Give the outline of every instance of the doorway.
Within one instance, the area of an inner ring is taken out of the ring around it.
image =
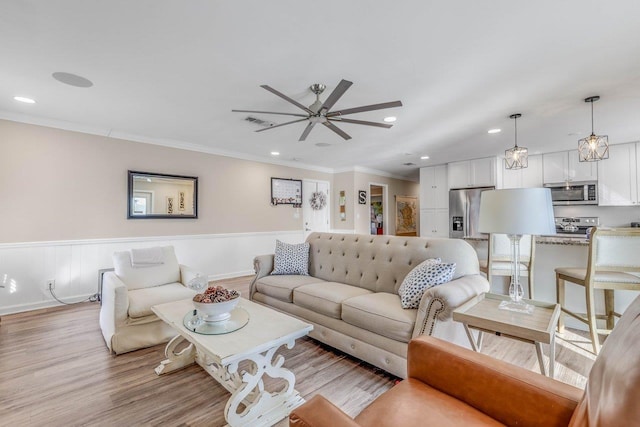
[[[386,197],[386,185],[380,184],[370,183],[369,193],[370,191],[370,233],[373,235],[379,235],[386,234],[387,226],[386,218],[387,214]]]
[[[303,182],[303,187],[302,191],[303,197],[303,214],[304,236],[305,240],[313,232],[329,232],[330,224],[330,186],[328,181],[309,180],[305,179]]]

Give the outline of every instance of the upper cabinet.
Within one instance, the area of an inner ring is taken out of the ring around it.
[[[543,181],[545,184],[550,183],[571,182],[590,181],[598,179],[598,170],[596,162],[579,162],[577,150],[566,151],[553,153],[543,154]]]
[[[447,165],[439,165],[441,166],[425,167],[420,169],[420,209],[448,209]]]
[[[464,188],[473,187],[496,186],[496,157],[491,157],[459,162],[448,163],[448,178],[449,188]]]
[[[599,201],[599,205],[604,206],[631,206],[640,204],[638,169],[638,165],[640,165],[640,154],[636,143],[609,145],[609,159],[604,160],[597,162],[599,181],[598,180]]]
[[[542,155],[533,155],[528,157],[528,168],[514,170],[504,169],[502,172],[502,188],[506,189],[513,188],[528,188],[543,187],[543,168]],[[500,165],[504,168],[504,162]]]

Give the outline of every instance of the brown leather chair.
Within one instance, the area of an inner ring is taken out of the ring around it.
[[[419,337],[410,342],[408,356],[408,378],[381,395],[353,420],[319,394],[289,414],[290,426],[340,427],[371,426],[381,427],[414,426],[487,426],[499,425],[552,427],[557,426],[640,426],[640,317],[640,296],[628,308],[605,343],[591,370],[585,391],[530,371],[428,336]]]

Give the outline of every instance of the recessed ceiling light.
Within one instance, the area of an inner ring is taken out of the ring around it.
[[[270,154],[273,156],[279,156],[280,154],[280,153],[276,151],[272,151]]]
[[[429,156],[421,156],[420,159],[422,160],[426,160],[430,158]]]
[[[73,86],[85,88],[93,86],[93,82],[81,76],[70,73],[64,72],[52,72],[52,77],[62,83]]]
[[[501,129],[495,128],[496,129],[492,129],[488,130],[489,135],[490,134],[493,134],[501,132]]]
[[[383,121],[389,123],[395,122],[398,119],[394,116],[384,117]]]
[[[25,103],[34,104],[36,103],[36,101],[30,98],[19,96],[14,96],[14,100]]]
[[[331,144],[324,142],[318,142],[320,143],[316,143],[315,146],[320,147],[327,147],[331,145]]]

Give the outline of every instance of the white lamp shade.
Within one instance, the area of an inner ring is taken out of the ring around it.
[[[485,233],[496,233],[520,235],[526,234],[535,235],[548,235],[556,233],[550,188],[523,188],[517,189],[491,190],[482,192],[481,199],[479,221],[479,231]]]

